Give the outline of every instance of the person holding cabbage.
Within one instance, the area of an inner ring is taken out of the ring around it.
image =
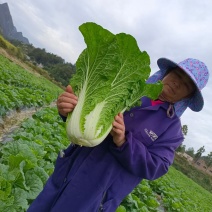
[[[141,97],[142,104],[115,116],[111,131],[105,139],[98,145],[91,147],[83,146],[71,143],[67,150],[61,151],[56,162],[54,173],[49,178],[43,190],[29,208],[28,212],[72,212],[91,212],[104,211],[111,212],[115,211],[125,197],[140,183],[142,179],[154,180],[167,173],[169,166],[173,163],[175,151],[182,143],[184,138],[182,132],[180,118],[183,113],[188,107],[192,110],[198,112],[202,110],[204,104],[204,100],[201,91],[208,81],[209,75],[206,65],[202,62],[196,59],[189,58],[177,64],[171,60],[161,57],[158,61],[159,71],[152,75],[147,81],[147,83],[155,83],[161,81],[163,85],[163,89],[155,101],[145,96]],[[74,110],[78,102],[78,98],[70,85],[64,91],[59,97],[57,101],[57,105],[59,113],[65,122],[68,115]]]

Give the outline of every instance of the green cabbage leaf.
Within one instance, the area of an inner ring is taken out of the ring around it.
[[[145,51],[141,52],[134,37],[128,34],[120,33],[115,35],[106,29],[94,23],[88,22],[81,25],[79,28],[84,38],[87,48],[82,51],[76,63],[76,72],[70,80],[70,84],[78,98],[78,102],[74,110],[67,116],[66,127],[67,134],[71,142],[83,146],[93,147],[101,143],[111,131],[114,118],[119,112],[123,112],[138,104],[141,104],[141,96],[147,96],[153,99],[157,98],[162,88],[162,83],[152,84],[147,84],[144,82],[148,79],[150,72],[150,60],[148,55]]]

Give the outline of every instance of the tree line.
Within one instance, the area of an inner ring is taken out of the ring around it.
[[[56,81],[59,82],[65,87],[69,84],[69,81],[72,76],[75,72],[75,67],[76,66],[71,63],[65,62],[65,60],[59,56],[51,53],[45,52],[47,51],[43,48],[44,49],[34,47],[32,44],[25,44],[19,41],[15,40],[11,40],[10,42],[15,46],[19,48],[23,52],[25,56],[24,60],[30,61],[32,63],[37,66],[42,68],[47,71],[52,78]]]

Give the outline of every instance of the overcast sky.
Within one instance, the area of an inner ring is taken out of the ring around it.
[[[75,63],[79,55],[86,46],[78,27],[85,22],[95,22],[115,34],[122,32],[130,34],[135,38],[141,51],[145,50],[150,55],[152,72],[153,73],[158,70],[156,60],[161,57],[166,57],[178,63],[179,62],[189,57],[195,58],[204,62],[207,66],[211,74],[212,68],[212,1],[206,0],[176,0],[150,0],[146,1],[142,0],[79,0],[76,1],[64,0],[57,1],[53,0],[0,0],[0,3],[8,3],[15,27],[36,47],[45,48],[47,52],[53,53],[63,58],[67,62]],[[212,151],[212,141],[210,133],[212,133],[212,110],[210,104],[212,101],[212,78],[210,78],[207,87],[203,89],[203,94],[205,98],[205,105],[203,110],[199,113],[193,112],[189,109],[182,115],[182,124],[188,125],[188,134],[185,139],[184,143],[186,148],[193,147],[196,151],[204,145],[206,150],[205,155]]]

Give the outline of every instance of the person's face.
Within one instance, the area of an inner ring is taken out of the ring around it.
[[[162,82],[163,84],[163,89],[160,95],[159,94],[159,99],[170,102],[170,103],[174,103],[181,100],[182,99],[191,96],[194,92],[196,88],[193,82],[187,74],[179,68],[176,68],[172,70],[163,78]]]

